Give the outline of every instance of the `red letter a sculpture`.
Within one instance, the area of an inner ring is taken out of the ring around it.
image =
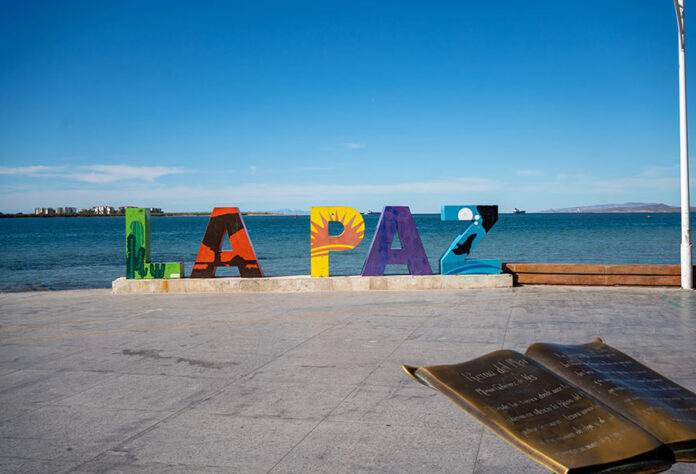
[[[235,207],[217,208],[213,210],[191,274],[191,278],[214,278],[217,266],[237,266],[241,277],[263,277],[263,273],[259,264],[239,210]],[[233,251],[221,251],[223,239],[227,232]]]

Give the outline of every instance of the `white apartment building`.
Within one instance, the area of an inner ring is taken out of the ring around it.
[[[93,206],[91,209],[92,213],[99,215],[111,215],[116,213],[115,207],[111,206]]]
[[[77,209],[74,207],[60,207],[56,208],[55,213],[61,215],[67,215],[76,214]]]

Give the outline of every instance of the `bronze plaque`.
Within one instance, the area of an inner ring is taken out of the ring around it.
[[[417,368],[404,366],[409,375],[444,394],[498,435],[541,464],[556,472],[600,472],[611,468],[613,472],[660,472],[669,468],[673,460],[671,452],[646,431],[620,416],[531,359],[514,351],[500,350],[461,364]]]
[[[613,410],[639,425],[673,450],[677,461],[696,462],[696,395],[630,357],[599,340],[581,345],[567,345],[536,343],[527,348],[527,355],[607,405]]]

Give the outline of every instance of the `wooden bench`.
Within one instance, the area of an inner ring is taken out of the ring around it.
[[[514,284],[525,285],[581,285],[604,286],[640,286],[681,287],[681,271],[679,265],[627,265],[535,263],[503,263],[503,272],[513,274]]]

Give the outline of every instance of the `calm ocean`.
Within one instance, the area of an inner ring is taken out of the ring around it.
[[[604,263],[625,264],[679,264],[680,218],[679,213],[655,214],[650,218],[643,214],[548,214],[502,215],[489,234],[472,254],[472,258],[499,258],[504,262]],[[49,289],[109,288],[112,280],[125,275],[125,256],[124,218],[0,218],[0,292]],[[308,216],[257,217],[249,216],[244,219],[265,276],[310,274],[310,237]],[[168,262],[185,261],[186,275],[190,273],[209,217],[153,217],[152,222],[152,262]],[[415,215],[416,224],[434,272],[438,272],[438,259],[452,241],[465,227],[459,222],[441,222],[438,215]],[[365,216],[366,228],[365,239],[356,249],[330,254],[331,275],[360,274],[379,216]],[[235,269],[218,269],[217,276],[239,275]],[[405,267],[392,265],[388,273],[407,273]]]

